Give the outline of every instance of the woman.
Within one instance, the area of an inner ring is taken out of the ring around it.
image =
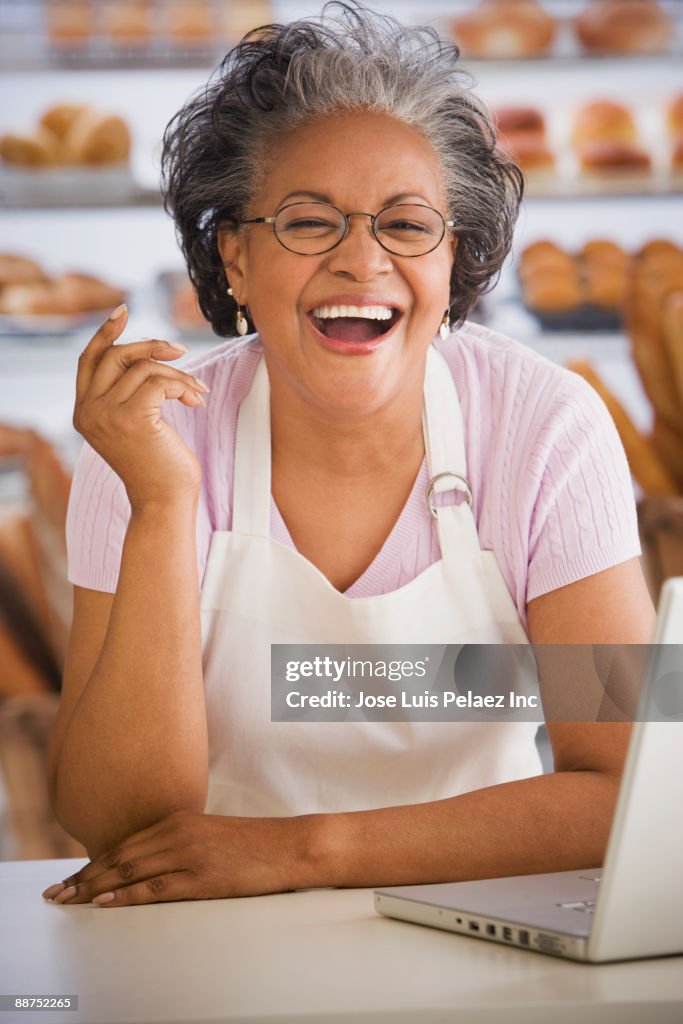
[[[193,365],[192,374],[169,366],[179,348],[157,340],[114,345],[126,326],[126,308],[116,309],[87,347],[79,363],[75,423],[88,442],[77,468],[69,522],[74,625],[51,761],[52,794],[60,821],[85,844],[92,861],[82,872],[46,890],[47,898],[108,905],[253,894],[311,886],[394,884],[575,868],[600,862],[627,743],[626,725],[549,725],[556,771],[542,776],[529,724],[270,723],[270,643],[476,642],[611,643],[648,641],[654,616],[639,568],[637,533],[627,465],[606,410],[582,381],[510,341],[463,322],[476,297],[490,285],[508,252],[522,187],[518,170],[496,151],[489,116],[464,86],[455,47],[354,6],[326,6],[322,19],[260,29],[229,54],[212,85],[183,108],[166,131],[164,161],[167,197],[202,307],[219,334],[259,332],[241,344],[230,341]]]

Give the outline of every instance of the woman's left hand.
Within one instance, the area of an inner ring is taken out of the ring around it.
[[[294,879],[298,872],[293,851],[298,847],[292,832],[303,819],[291,818],[255,818],[229,817],[186,811],[177,811],[149,827],[130,836],[114,848],[98,856],[73,875],[45,890],[44,898],[71,905],[93,901],[102,906],[114,907],[183,900],[200,900],[272,893],[295,888]]]

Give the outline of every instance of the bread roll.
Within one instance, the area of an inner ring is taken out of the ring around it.
[[[64,139],[75,119],[89,108],[84,104],[65,103],[49,107],[40,118],[40,126],[50,131],[60,140]]]
[[[632,113],[628,107],[611,100],[597,100],[583,106],[576,112],[572,133],[572,143],[580,151],[586,143],[606,140],[629,143],[636,143],[638,138],[636,124]]]
[[[184,0],[184,2],[176,2],[167,5],[168,32],[170,37],[178,44],[189,45],[203,45],[210,42],[214,31],[212,6],[207,0]]]
[[[72,272],[63,275],[55,280],[53,284],[55,301],[61,311],[68,314],[93,311],[108,310],[121,304],[125,299],[125,294],[119,289],[112,286],[95,276]]]
[[[518,165],[526,174],[551,171],[555,169],[555,155],[541,136],[534,132],[512,132],[499,138],[499,145]]]
[[[627,272],[631,263],[631,256],[613,241],[599,239],[594,239],[584,244],[580,252],[581,258],[585,266],[601,266],[618,269]]]
[[[483,58],[522,58],[540,55],[548,50],[554,40],[556,24],[553,16],[534,0],[489,0],[452,21],[452,30],[455,41],[467,55]]]
[[[51,0],[45,5],[46,9],[48,34],[51,44],[59,48],[78,48],[86,45],[93,31],[93,22],[94,10],[91,0]]]
[[[626,270],[614,267],[584,265],[583,281],[585,302],[606,311],[623,309],[627,296],[629,276]]]
[[[62,162],[62,154],[59,141],[55,135],[47,129],[41,128],[32,133],[10,133],[0,138],[0,156],[5,163],[24,168],[42,168],[54,166]]]
[[[520,257],[519,276],[522,281],[538,272],[553,269],[570,276],[575,273],[575,265],[573,257],[554,243],[548,240],[541,240],[526,247]]]
[[[104,29],[114,42],[123,46],[146,46],[151,40],[151,12],[149,3],[145,0],[112,0],[106,7],[104,13]]]
[[[87,107],[73,121],[64,140],[64,150],[70,161],[74,163],[94,166],[122,162],[129,158],[131,143],[130,133],[126,123],[121,117],[111,114],[104,114]]]
[[[540,268],[525,277],[522,283],[524,300],[528,308],[543,313],[553,313],[568,312],[575,309],[582,304],[582,295],[581,284],[577,270],[574,265],[570,274],[555,268]]]
[[[113,308],[125,300],[125,296],[122,291],[109,285],[98,278],[87,275],[71,273],[50,281],[39,283],[9,285],[0,292],[0,312],[12,315],[73,315],[86,312],[96,312]]]
[[[649,154],[642,148],[633,144],[606,140],[587,143],[582,147],[580,154],[581,169],[585,172],[601,174],[647,174],[651,171],[652,160]]]
[[[671,153],[671,161],[670,165],[671,173],[675,175],[683,173],[683,134],[674,143]]]
[[[655,0],[593,0],[575,19],[576,32],[584,47],[591,53],[613,53],[632,54],[659,53],[667,48],[672,35],[672,25],[667,14]]]
[[[41,266],[35,261],[21,255],[5,253],[0,253],[0,289],[12,284],[43,282],[46,278]]]
[[[667,127],[669,134],[672,138],[677,139],[683,136],[683,92],[673,98],[668,104],[666,112],[666,117]]]
[[[512,133],[524,132],[544,137],[546,129],[544,116],[538,108],[532,107],[507,107],[495,109],[494,118],[499,136],[505,136]]]

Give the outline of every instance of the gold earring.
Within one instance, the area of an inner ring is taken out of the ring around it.
[[[238,335],[242,336],[246,335],[248,328],[248,323],[246,318],[243,313],[239,302],[235,299],[237,305],[236,324],[236,330]],[[227,289],[227,293],[230,297],[234,297],[233,289],[229,286]]]
[[[450,333],[450,319],[449,310],[446,310],[443,317],[439,330],[440,337],[445,341],[448,337]]]

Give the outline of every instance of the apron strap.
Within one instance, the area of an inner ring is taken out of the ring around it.
[[[442,556],[446,560],[450,555],[461,560],[466,551],[469,555],[478,555],[480,547],[472,506],[472,497],[468,482],[463,422],[459,399],[452,375],[445,359],[432,344],[427,353],[424,393],[423,428],[428,469],[430,478],[426,498],[430,513],[437,519],[437,529]],[[459,491],[460,501],[456,504],[438,506],[437,495],[452,490]]]
[[[266,537],[270,537],[271,503],[271,448],[269,383],[265,359],[261,355],[248,393],[241,403],[238,414],[235,449],[232,530],[237,533]]]

